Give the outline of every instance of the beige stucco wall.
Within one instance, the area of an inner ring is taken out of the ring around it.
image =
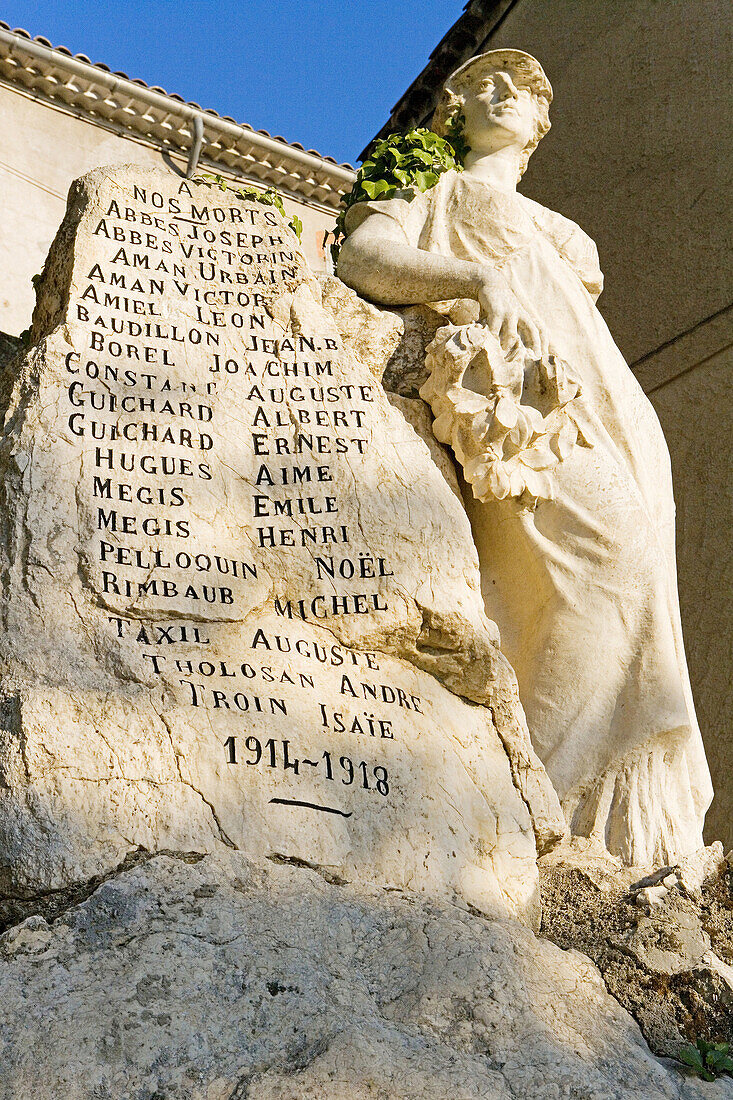
[[[516,46],[536,55],[545,67],[556,95],[551,109],[552,129],[533,156],[521,190],[576,220],[597,242],[607,279],[600,307],[625,356],[631,363],[730,304],[732,296],[725,227],[730,225],[730,110],[725,73],[730,71],[729,6],[724,0],[606,0],[579,4],[578,0],[518,0],[491,40],[490,47]]]
[[[707,820],[707,836],[733,847],[733,742],[730,569],[733,552],[729,504],[731,416],[729,347],[733,341],[729,247],[730,108],[725,73],[730,72],[729,6],[722,0],[603,0],[602,4],[572,0],[517,0],[486,48],[519,47],[539,57],[553,85],[552,130],[536,151],[522,185],[524,193],[575,220],[597,241],[607,286],[598,304],[618,343],[658,411],[671,450],[678,515],[678,551],[681,607],[693,689],[717,795]]]
[[[0,84],[0,118],[2,122],[2,143],[0,147],[0,330],[17,336],[29,323],[34,301],[31,277],[41,269],[50,244],[63,216],[69,184],[76,178],[99,165],[131,163],[170,167],[171,160],[158,149],[109,130]],[[287,211],[297,213],[303,223],[302,239],[306,255],[315,270],[323,270],[326,262],[322,244],[324,232],[333,226],[335,216],[309,205],[283,198]],[[180,170],[185,167],[184,161],[177,157],[173,163]]]
[[[706,822],[709,839],[722,839],[728,848],[733,844],[733,695],[731,691],[731,621],[733,617],[733,560],[730,531],[732,473],[730,455],[731,419],[730,387],[733,370],[733,354],[729,347],[649,389],[649,395],[659,416],[669,444],[676,488],[678,567],[681,610],[691,679],[716,794]]]
[[[731,463],[724,458],[729,454],[731,425],[729,392],[733,361],[730,349],[721,352],[650,394],[670,443],[675,479],[679,487],[694,482],[696,492],[677,492],[678,554],[679,582],[689,665],[702,724],[706,733],[706,749],[711,770],[717,781],[717,793],[707,821],[711,837],[725,837],[730,845],[731,815],[731,788],[726,782],[733,774],[733,743],[729,737],[733,722],[730,685],[731,643],[730,625],[733,590],[733,557],[722,536],[730,525]]]

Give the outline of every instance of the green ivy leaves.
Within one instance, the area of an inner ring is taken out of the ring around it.
[[[223,191],[231,190],[239,197],[247,201],[254,201],[262,204],[275,207],[283,217],[287,216],[280,194],[274,190],[269,188],[262,190],[249,185],[238,187],[232,186],[221,175],[205,174],[194,178],[193,182],[204,183],[209,186],[216,185]],[[302,231],[302,221],[294,214],[288,223],[300,242]]]
[[[418,128],[391,135],[373,146],[358,172],[351,192],[343,197],[340,211],[334,230],[335,241],[330,248],[335,263],[345,236],[344,224],[347,212],[356,203],[369,200],[385,200],[394,197],[397,192],[408,192],[403,196],[409,200],[414,196],[414,191],[426,192],[436,185],[441,174],[452,169],[461,171],[468,147],[462,135],[461,119],[454,120],[450,141],[425,128]]]
[[[446,127],[446,138],[453,147],[455,151],[457,159],[463,164],[470,149],[465,137],[464,130],[465,118],[459,110],[452,115]]]
[[[691,1067],[695,1074],[707,1081],[713,1081],[723,1074],[733,1074],[733,1060],[729,1055],[729,1043],[709,1043],[699,1038],[694,1046],[690,1045],[682,1049],[678,1056],[679,1060]]]

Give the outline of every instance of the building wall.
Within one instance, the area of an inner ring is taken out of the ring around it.
[[[724,229],[730,204],[729,162],[731,149],[729,107],[722,76],[730,67],[730,49],[724,32],[729,7],[721,0],[604,0],[600,3],[580,3],[576,0],[518,0],[489,42],[489,48],[516,46],[536,55],[545,68],[556,94],[551,110],[552,130],[535,152],[521,190],[574,219],[597,241],[607,281],[600,307],[627,360],[632,363],[731,304],[731,280],[725,278],[728,245]]]
[[[677,491],[678,560],[681,609],[685,630],[688,661],[716,795],[706,823],[710,839],[723,839],[729,849],[731,843],[733,744],[731,737],[730,673],[731,655],[731,605],[733,597],[733,557],[724,537],[730,524],[731,464],[725,461],[731,430],[729,388],[733,365],[733,354],[728,350],[722,351],[670,381],[662,384],[650,394],[671,446],[673,473],[678,487],[695,483],[696,492]]]
[[[726,509],[726,485],[730,483],[731,404],[725,370],[730,369],[733,317],[729,260],[730,196],[726,191],[730,160],[730,129],[726,74],[730,69],[730,39],[726,33],[728,6],[721,0],[603,0],[602,4],[572,0],[517,0],[483,48],[520,47],[539,58],[553,85],[552,130],[539,146],[520,188],[525,194],[577,221],[597,242],[607,285],[598,304],[615,338],[658,411],[671,452],[678,512],[678,549],[681,607],[693,688],[716,793],[707,823],[707,836],[733,846],[733,708],[731,704],[730,605],[732,545],[729,503]]]
[[[0,153],[0,329],[15,336],[29,325],[34,302],[31,277],[41,270],[50,244],[64,215],[67,191],[72,181],[96,166],[131,163],[185,170],[185,162],[154,147],[77,116],[0,83],[0,117],[3,121],[3,139]],[[322,244],[325,231],[332,228],[336,216],[304,202],[296,202],[284,196],[285,210],[298,215],[303,223],[302,241],[306,255],[314,270],[323,270],[327,262]]]

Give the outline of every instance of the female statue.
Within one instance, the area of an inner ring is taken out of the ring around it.
[[[702,823],[712,792],[688,680],[678,607],[670,460],[658,419],[594,305],[603,285],[595,245],[574,223],[517,193],[516,185],[534,148],[548,129],[551,87],[538,61],[519,50],[498,50],[472,59],[448,78],[433,124],[440,134],[460,120],[469,150],[463,172],[446,171],[431,190],[351,207],[337,273],[360,294],[386,305],[437,302],[450,319],[427,350],[431,377],[421,391],[436,412],[435,434],[453,447],[467,483],[465,496],[480,560],[486,612],[500,627],[503,649],[515,669],[533,743],[558,791],[572,834],[591,837],[629,864],[667,863],[702,846]]]

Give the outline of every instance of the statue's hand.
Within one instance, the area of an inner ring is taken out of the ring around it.
[[[543,358],[548,350],[538,327],[524,310],[503,276],[490,267],[481,267],[476,294],[480,309],[480,318],[498,339],[506,356],[514,355],[522,345],[538,359]]]

